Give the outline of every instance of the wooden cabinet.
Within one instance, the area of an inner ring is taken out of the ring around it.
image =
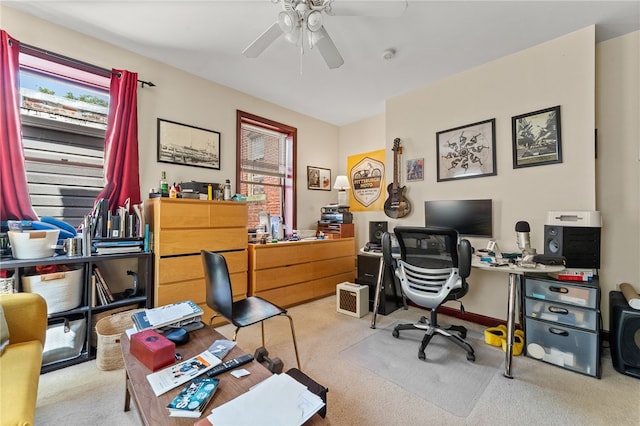
[[[317,229],[317,233],[323,232],[327,238],[349,238],[355,236],[354,224],[346,224],[330,223],[326,224],[318,223]]]
[[[201,257],[201,250],[218,252],[225,257],[231,278],[234,300],[246,298],[248,286],[247,279],[247,204],[238,202],[183,199],[154,198],[145,205],[145,216],[153,232],[154,270],[154,295],[155,307],[188,299],[199,305],[204,310],[203,321],[207,324],[213,312],[206,304],[205,280]],[[215,324],[222,324],[222,319]]]
[[[262,297],[283,307],[288,307],[335,293],[337,284],[344,282],[353,282],[355,275],[355,238],[342,238],[344,239],[283,242],[271,244],[249,244],[249,272],[250,294]]]

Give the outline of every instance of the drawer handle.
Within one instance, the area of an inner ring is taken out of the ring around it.
[[[560,329],[552,327],[550,327],[549,330],[550,333],[561,336],[565,336],[565,337],[569,336],[569,333],[567,331]]]
[[[549,290],[553,292],[561,293],[565,294],[569,292],[569,290],[568,289],[564,287],[551,286],[550,285]]]
[[[364,276],[367,277],[373,278],[375,277],[374,275],[369,273],[365,273]]]
[[[549,306],[548,311],[552,313],[566,315],[569,313],[568,309],[559,307],[551,306]]]

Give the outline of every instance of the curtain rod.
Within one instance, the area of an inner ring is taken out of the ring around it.
[[[98,74],[109,78],[114,73],[111,70],[65,56],[23,43],[19,43],[20,51],[24,53],[44,59],[54,58],[58,62],[70,63],[81,70]],[[141,88],[147,86],[152,87],[156,86],[152,81],[145,81],[138,79],[137,81],[141,84]]]

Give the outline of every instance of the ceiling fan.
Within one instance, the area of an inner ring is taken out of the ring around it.
[[[332,4],[334,0],[271,0],[275,3],[282,3],[283,10],[279,14],[277,20],[242,52],[245,57],[252,58],[258,57],[263,51],[283,34],[286,40],[293,44],[299,45],[303,54],[305,43],[310,49],[317,48],[330,69],[335,69],[343,65],[344,61],[333,41],[323,25],[324,14],[332,14]]]

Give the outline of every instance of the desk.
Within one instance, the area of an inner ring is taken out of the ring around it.
[[[522,291],[522,283],[521,277],[528,273],[547,273],[560,272],[566,268],[563,266],[548,266],[537,264],[535,268],[529,267],[521,267],[514,265],[499,266],[495,267],[480,261],[474,257],[472,260],[472,267],[485,270],[505,273],[509,274],[508,298],[507,317],[507,348],[505,358],[505,369],[504,376],[511,379],[511,368],[513,348],[513,340],[515,328],[516,292],[518,288]]]
[[[196,422],[200,424],[210,424],[206,419],[212,409],[230,400],[247,391],[251,387],[269,377],[272,373],[261,364],[255,361],[246,364],[242,367],[252,373],[239,379],[234,378],[228,371],[216,377],[220,379],[220,386],[203,414],[202,419],[170,417],[166,407],[169,403],[186,384],[177,387],[157,397],[145,377],[152,372],[134,356],[130,354],[130,342],[124,333],[120,341],[125,367],[125,399],[124,410],[128,411],[130,407],[130,401],[132,397],[139,412],[141,420],[144,425],[192,425]],[[207,349],[215,340],[227,338],[211,328],[206,326],[190,333],[190,341],[186,344],[176,348],[185,360],[196,355]],[[246,353],[236,345],[224,359],[232,359]],[[316,413],[306,424],[323,424],[322,419]]]

